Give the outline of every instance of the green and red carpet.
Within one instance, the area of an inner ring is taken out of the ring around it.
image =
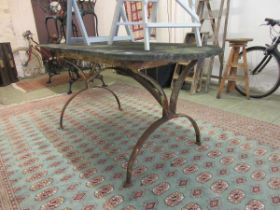
[[[124,210],[153,209],[162,210],[169,209],[196,210],[200,209],[223,210],[275,210],[280,209],[280,128],[274,125],[240,116],[186,101],[181,100],[178,105],[179,112],[187,113],[197,120],[202,133],[202,146],[194,145],[194,131],[187,119],[178,119],[167,123],[158,129],[145,144],[134,168],[131,187],[123,188],[126,172],[127,161],[134,145],[147,126],[161,116],[161,110],[154,100],[144,90],[124,85],[115,85],[111,87],[119,95],[124,111],[120,112],[112,95],[100,89],[87,91],[76,98],[66,111],[65,120],[65,130],[58,129],[60,110],[69,96],[61,96],[19,105],[1,108],[0,135],[0,210],[11,210],[59,209],[68,210],[115,209]]]

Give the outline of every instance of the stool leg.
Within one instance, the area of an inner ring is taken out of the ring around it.
[[[178,73],[180,65],[177,63],[176,64],[176,65],[174,69],[173,75],[171,83],[171,89],[173,89],[173,86],[175,82],[174,80],[178,79],[179,75],[179,73]]]
[[[198,77],[198,71],[197,66],[192,67],[194,68],[193,76],[192,78],[190,92],[191,94],[195,94],[197,89],[197,84],[196,86]]]
[[[233,57],[231,65],[233,65],[233,67],[231,67],[230,74],[231,78],[235,78],[234,81],[229,81],[228,84],[227,88],[227,92],[230,92],[234,90],[236,85],[237,69],[237,67],[236,67],[238,63],[239,57],[240,47],[236,46],[237,47],[233,47],[233,51],[234,51]]]
[[[250,99],[249,83],[249,73],[247,59],[247,52],[245,47],[244,46],[242,51],[243,51],[242,57],[243,55],[243,62],[244,76],[244,80],[246,92],[246,95],[247,99]]]
[[[231,49],[229,57],[227,63],[226,68],[223,75],[220,85],[218,89],[218,92],[216,98],[219,99],[221,95],[221,93],[224,89],[225,84],[225,80],[226,80],[231,68],[231,64],[233,59],[234,54],[234,50],[232,49]]]
[[[194,67],[195,69],[194,68],[193,82],[193,86],[194,86],[192,90],[191,88],[191,94],[193,94],[197,92],[199,92],[201,80],[202,80],[202,73],[203,69],[204,59],[199,59],[196,66]]]
[[[208,68],[207,69],[206,75],[205,88],[205,92],[209,93],[207,92],[209,92],[209,88],[211,81],[211,77],[213,68],[214,62],[215,57],[211,57]]]

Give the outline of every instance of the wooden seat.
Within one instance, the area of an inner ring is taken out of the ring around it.
[[[249,73],[247,61],[247,54],[246,47],[248,42],[253,40],[254,39],[246,38],[239,38],[237,39],[227,39],[225,40],[229,42],[231,49],[230,54],[228,59],[226,67],[224,71],[222,79],[220,85],[218,89],[217,98],[219,99],[223,90],[224,90],[225,82],[228,81],[227,89],[227,93],[235,89],[236,81],[239,80],[243,80],[247,99],[251,98],[250,97],[249,88]],[[237,76],[237,69],[239,70],[243,70],[244,74],[244,76],[240,77]],[[241,63],[238,62],[240,58],[240,53],[242,49],[242,56],[243,62]]]

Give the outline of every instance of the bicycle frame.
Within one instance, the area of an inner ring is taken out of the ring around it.
[[[32,37],[26,37],[29,43],[28,51],[29,57],[27,61],[27,63],[30,61],[32,52],[34,50],[38,52],[42,57],[43,62],[45,62],[45,59],[50,59],[48,58],[52,57],[49,52],[43,49],[38,47],[39,43],[35,41]]]
[[[277,37],[273,38],[272,43],[273,44],[268,45],[267,43],[266,48],[266,53],[264,57],[261,61],[252,72],[253,75],[255,75],[259,74],[270,61],[272,57],[271,54],[272,51],[275,51],[278,56],[279,54],[279,59],[280,57],[280,56],[279,52],[277,48],[280,42],[280,33]]]
[[[72,86],[74,82],[80,78],[79,72],[80,70],[82,74],[84,74],[83,70],[84,72],[83,66],[79,66],[79,65],[74,63],[78,61],[68,61],[64,59],[58,58],[54,55],[53,56],[52,52],[46,49],[39,47],[39,43],[34,40],[30,31],[26,31],[23,35],[23,36],[28,42],[28,46],[26,52],[28,54],[28,58],[24,66],[27,66],[31,59],[32,54],[33,50],[37,52],[42,58],[43,64],[48,66],[50,69],[48,70],[49,78],[48,82],[46,83],[51,83],[51,79],[54,75],[58,74],[57,69],[61,69],[63,65],[64,65],[68,66],[69,82],[69,87],[68,94],[72,94]],[[104,83],[103,78],[101,75],[96,78],[100,80],[101,80],[103,86],[106,86],[105,81]],[[95,68],[96,69],[91,69],[89,70],[95,70],[99,71],[99,70]],[[102,68],[98,64],[98,68]],[[90,67],[85,68],[88,69],[92,67]]]

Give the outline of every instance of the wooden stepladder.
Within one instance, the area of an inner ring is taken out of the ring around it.
[[[158,0],[117,0],[115,11],[110,33],[109,38],[108,44],[112,44],[114,40],[114,37],[118,37],[118,32],[120,24],[121,25],[129,26],[134,25],[139,25],[143,26],[144,34],[144,49],[148,51],[150,48],[150,37],[152,28],[191,28],[194,30],[196,41],[197,46],[202,46],[202,43],[200,35],[200,26],[201,26],[199,18],[195,10],[195,6],[196,0],[190,0],[192,1],[184,0],[175,0],[184,10],[187,14],[191,16],[192,20],[192,23],[161,23],[157,22],[157,12]],[[138,2],[142,3],[142,21],[134,22],[129,22],[124,12],[124,4],[127,2]],[[148,20],[148,3],[153,3],[153,9],[151,19],[151,21]]]
[[[67,0],[67,15],[66,36],[66,44],[73,44],[78,42],[82,42],[88,45],[92,44],[91,43],[108,41],[109,37],[107,36],[89,37],[85,26],[83,20],[78,4],[76,0]],[[127,36],[110,37],[115,41],[122,40],[134,40],[132,32],[129,26],[126,26],[126,28]],[[82,35],[82,37],[73,37],[72,30],[72,24],[74,16],[75,16],[78,26],[79,29]],[[128,22],[125,10],[123,7],[120,11],[120,19],[125,22]]]
[[[222,52],[219,56],[219,63],[220,67],[219,74],[218,79],[219,77],[219,81],[221,80],[222,72],[224,64],[223,65],[224,56],[225,42],[227,34],[228,19],[229,15],[230,4],[230,0],[220,0],[220,4],[219,9],[217,14],[215,15],[210,4],[211,0],[199,0],[197,8],[197,13],[199,16],[201,22],[202,28],[207,19],[208,21],[209,19],[211,27],[210,26],[210,31],[212,35],[212,37],[208,39],[209,41],[208,43],[222,48]],[[214,64],[215,57],[210,57],[210,61],[205,74],[206,78],[204,79],[206,84],[205,85],[205,89],[208,93],[212,72],[212,71]],[[219,35],[221,35],[223,39],[219,40],[219,39]],[[221,28],[222,22],[223,24],[223,28]]]

